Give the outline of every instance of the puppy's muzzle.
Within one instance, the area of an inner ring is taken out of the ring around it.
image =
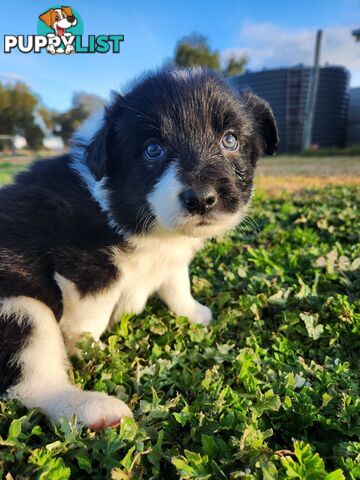
[[[179,196],[182,207],[189,213],[193,215],[198,214],[203,215],[208,212],[214,207],[217,202],[217,193],[213,187],[207,187],[206,189],[198,190],[192,189],[188,189],[181,192]]]

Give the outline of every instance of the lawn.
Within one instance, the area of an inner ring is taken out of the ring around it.
[[[72,378],[82,388],[105,391],[127,401],[135,413],[135,421],[125,420],[119,428],[95,433],[68,421],[57,427],[36,411],[28,412],[15,402],[0,403],[0,477],[11,479],[165,479],[298,479],[317,480],[360,479],[360,273],[359,214],[360,196],[358,187],[346,185],[271,195],[263,190],[256,195],[251,214],[239,229],[217,242],[210,242],[191,264],[194,297],[213,308],[214,321],[210,328],[189,325],[186,319],[173,316],[155,297],[142,315],[123,318],[104,338],[105,350],[86,337],[82,344],[83,357],[73,361]],[[269,189],[274,173],[260,175]]]
[[[3,162],[0,162],[0,185],[10,183],[14,175],[21,171],[23,168],[24,170],[24,165],[12,163],[7,161]]]

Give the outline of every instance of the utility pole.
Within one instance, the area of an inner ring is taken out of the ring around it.
[[[305,113],[304,123],[303,144],[303,148],[307,149],[310,147],[311,143],[313,126],[315,110],[317,94],[319,78],[319,65],[321,44],[322,34],[322,30],[318,30],[316,36],[316,40],[314,58],[314,63],[310,73],[307,101]]]

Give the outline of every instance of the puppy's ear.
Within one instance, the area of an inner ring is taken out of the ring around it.
[[[268,155],[273,155],[276,153],[279,142],[278,131],[275,119],[272,110],[267,102],[249,91],[247,91],[242,94],[241,98],[246,108],[252,112],[255,123],[255,128],[259,130],[260,138],[263,152]]]
[[[66,14],[68,16],[73,16],[72,9],[70,6],[61,6],[61,10],[63,10]]]
[[[114,133],[113,128],[111,123],[107,124],[107,120],[105,115],[105,120],[103,125],[97,132],[86,148],[86,163],[93,175],[97,181],[101,180],[106,175],[107,171],[109,153],[113,142]]]
[[[53,9],[50,9],[39,16],[39,19],[43,21],[48,27],[52,27],[53,22],[52,21],[52,13]]]
[[[110,105],[87,120],[76,136],[82,142],[88,143],[86,149],[86,163],[97,181],[106,176],[109,163],[109,159],[111,151],[115,143],[115,132],[114,123],[121,114],[123,101],[121,95],[116,92],[112,92],[112,97]],[[95,131],[95,135],[90,134]]]

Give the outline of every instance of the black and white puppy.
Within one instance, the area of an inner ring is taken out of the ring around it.
[[[35,162],[28,171],[17,176],[14,183],[0,190],[0,393],[7,398],[17,398],[27,407],[38,407],[56,421],[76,413],[78,420],[95,429],[117,424],[122,417],[133,415],[125,403],[104,393],[83,391],[71,384],[67,375],[68,361],[67,353],[76,351],[75,345],[82,332],[90,332],[96,341],[104,331],[115,308],[118,313],[141,312],[150,296],[156,292],[175,314],[188,317],[190,322],[208,325],[211,320],[211,311],[192,297],[188,269],[189,263],[206,238],[215,236],[237,225],[245,214],[252,194],[254,170],[260,153],[274,154],[278,143],[277,130],[272,112],[267,103],[250,93],[239,95],[214,74],[202,69],[177,69],[167,68],[138,81],[125,96],[116,95],[96,127],[87,126],[77,135],[73,149],[61,157]]]

